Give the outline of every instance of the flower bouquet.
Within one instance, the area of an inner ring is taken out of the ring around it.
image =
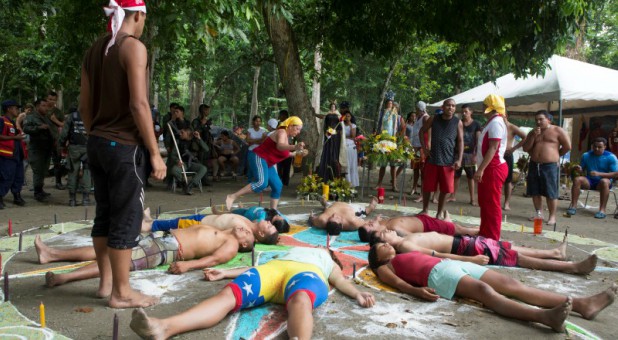
[[[355,197],[357,193],[355,189],[351,187],[349,182],[344,177],[340,177],[342,178],[337,178],[333,180],[328,183],[329,187],[329,197],[337,201],[342,201],[349,200]]]
[[[385,130],[380,134],[374,134],[362,141],[362,149],[365,153],[366,157],[373,163],[383,165],[393,162],[403,162],[414,158],[413,148],[407,138],[399,136],[391,136]]]
[[[316,174],[311,174],[302,178],[300,183],[297,187],[296,191],[299,198],[304,198],[309,200],[314,199],[318,199],[322,195],[323,179]]]

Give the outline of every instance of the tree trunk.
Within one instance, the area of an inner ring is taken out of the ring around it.
[[[389,71],[382,87],[380,95],[380,100],[378,104],[377,112],[375,116],[375,119],[373,128],[374,132],[378,132],[376,131],[378,124],[378,119],[383,106],[386,93],[390,84],[391,79],[394,72],[395,66],[396,66],[398,62],[400,57],[394,59],[390,66]]]
[[[314,54],[314,65],[315,75],[313,80],[312,93],[312,98],[311,102],[315,113],[318,114],[320,113],[320,105],[321,97],[320,99],[321,89],[320,78],[322,67],[321,62],[322,58],[321,49],[322,44],[320,42],[316,47]]]
[[[267,0],[262,3],[262,12],[266,29],[272,44],[274,57],[276,62],[281,83],[283,86],[290,114],[300,117],[304,123],[304,125],[301,137],[310,152],[309,159],[314,155],[318,144],[318,132],[311,105],[305,86],[303,71],[299,56],[299,51],[292,28],[288,21],[281,15],[274,14],[271,5]]]
[[[251,121],[254,116],[258,115],[258,98],[259,80],[261,68],[261,64],[260,66],[259,64],[255,66],[254,73],[252,91],[251,109],[250,114],[248,118],[247,127],[251,127]]]
[[[154,49],[150,55],[149,70],[149,77],[148,81],[149,87],[149,97],[150,103],[155,105],[156,107],[156,101],[155,97],[156,95],[156,90],[154,85],[153,87],[154,81],[153,82],[154,77],[154,73],[156,61],[158,53],[158,48],[154,48]]]
[[[198,110],[199,106],[203,101],[203,96],[202,98],[204,84],[203,80],[197,79],[193,75],[189,83],[190,97],[190,107],[189,109],[190,113],[190,117],[193,118],[197,117]]]

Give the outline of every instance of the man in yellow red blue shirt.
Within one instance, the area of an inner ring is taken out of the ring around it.
[[[24,156],[24,152],[22,148],[22,141],[25,136],[15,125],[15,120],[19,113],[20,104],[13,100],[7,100],[2,102],[1,106],[3,115],[0,119],[0,209],[5,209],[3,198],[10,190],[14,197],[14,204],[22,206],[26,203],[21,196],[21,191],[24,181],[24,168],[22,164]]]

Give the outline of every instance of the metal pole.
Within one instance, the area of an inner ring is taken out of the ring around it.
[[[173,127],[172,127],[170,122],[168,122],[168,127],[170,131],[171,136],[174,143],[175,149],[179,157],[180,162],[183,175],[186,185],[188,185],[188,179],[185,171],[184,164],[182,161],[182,157],[180,153],[178,145],[174,135],[174,132]]]
[[[401,205],[402,203],[402,198],[405,193],[404,194],[405,188],[405,181],[406,173],[407,163],[408,162],[404,161],[402,166],[403,168],[402,172],[401,187],[398,189],[400,190],[399,195],[399,199],[398,204]]]

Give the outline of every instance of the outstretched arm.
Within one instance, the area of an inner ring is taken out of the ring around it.
[[[432,249],[417,246],[413,243],[409,241],[404,241],[399,248],[400,252],[405,252],[416,251],[435,257],[474,263],[481,265],[486,265],[489,261],[489,257],[484,255],[468,256],[464,256],[447,253],[438,252]]]
[[[380,280],[390,286],[397,289],[402,292],[428,301],[435,301],[440,297],[436,295],[434,289],[426,287],[421,288],[412,286],[395,275],[395,274],[387,265],[383,265],[376,270],[377,275]]]
[[[335,265],[328,279],[329,283],[330,283],[337,289],[347,296],[353,298],[357,300],[358,304],[364,307],[372,307],[375,303],[375,298],[371,293],[367,292],[361,292],[357,290],[351,282],[344,277],[339,266]]]
[[[203,270],[204,278],[207,281],[216,281],[224,279],[233,279],[237,277],[241,274],[254,267],[241,267],[237,268],[224,270],[212,268],[207,268]]]

